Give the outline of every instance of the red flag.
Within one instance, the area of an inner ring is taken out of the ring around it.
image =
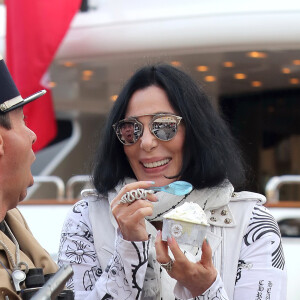
[[[68,29],[72,19],[79,9],[82,0],[6,0],[7,16],[6,57],[6,62],[12,76],[23,98],[28,96],[41,89],[46,88],[47,94],[40,99],[32,102],[24,107],[25,116],[27,115],[28,125],[37,135],[38,139],[34,146],[35,152],[47,145],[56,135],[57,130],[52,101],[51,91],[46,87],[42,86],[42,79],[45,75],[55,55],[57,49]]]

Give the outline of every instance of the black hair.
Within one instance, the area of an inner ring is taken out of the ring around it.
[[[179,175],[181,180],[189,181],[196,189],[220,185],[227,178],[236,188],[243,186],[245,177],[244,161],[231,133],[225,122],[215,110],[203,88],[197,85],[191,77],[181,70],[166,64],[159,64],[141,68],[131,77],[122,90],[108,117],[96,155],[93,168],[93,184],[99,193],[106,193],[126,177],[136,178],[130,166],[123,149],[123,145],[119,141],[111,125],[124,118],[129,101],[135,92],[153,85],[162,88],[166,93],[170,103],[174,109],[183,119],[185,127],[185,140],[183,150],[183,164]]]
[[[9,116],[9,113],[0,113],[0,126],[8,130],[11,129],[11,124]]]

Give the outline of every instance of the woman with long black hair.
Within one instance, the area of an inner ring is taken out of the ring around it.
[[[265,196],[248,192],[237,193],[233,190],[241,188],[245,181],[244,165],[238,148],[226,124],[213,108],[205,92],[185,73],[169,65],[154,65],[141,68],[130,79],[121,92],[108,118],[95,160],[93,175],[94,192],[76,204],[68,216],[63,229],[58,263],[71,263],[74,270],[74,278],[67,285],[75,290],[76,299],[244,299],[286,299],[286,274],[280,234],[277,224],[264,206]],[[210,224],[205,241],[197,247],[177,244],[174,237],[162,242],[162,219],[164,214],[186,202],[196,202],[204,211]],[[164,192],[152,193],[150,188],[164,186],[177,180],[187,181],[192,184],[194,190],[183,196],[175,196]],[[131,128],[130,141],[125,133],[127,128]]]

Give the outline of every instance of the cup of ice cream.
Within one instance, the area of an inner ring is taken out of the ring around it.
[[[182,205],[177,207],[164,215],[163,221],[162,236],[162,240],[167,241],[167,238],[173,236],[176,240],[178,244],[185,244],[195,246],[201,246],[206,236],[206,233],[209,226],[206,216],[204,212],[200,206],[196,203],[190,202],[186,202]]]

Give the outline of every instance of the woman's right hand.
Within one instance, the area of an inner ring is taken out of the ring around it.
[[[120,203],[121,197],[126,194],[126,193],[139,188],[143,189],[147,189],[152,187],[154,183],[149,181],[140,181],[132,183],[126,185],[120,190],[119,194],[115,197],[111,203],[111,207],[112,213],[115,218],[117,222],[124,239],[130,241],[144,241],[148,240],[148,232],[146,231],[145,216],[151,216],[153,212],[153,206],[151,202],[155,202],[158,200],[154,194],[147,194],[147,200],[136,200],[131,203]]]

